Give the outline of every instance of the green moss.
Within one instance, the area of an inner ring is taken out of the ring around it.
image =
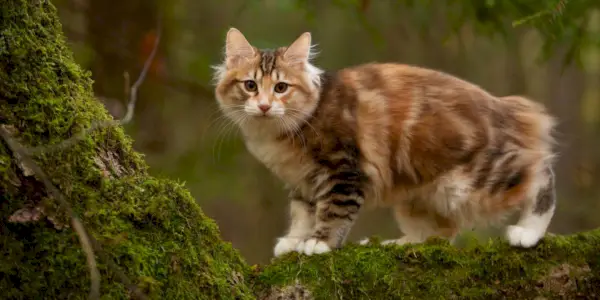
[[[353,244],[328,254],[309,257],[292,253],[274,261],[262,270],[256,270],[253,278],[254,288],[264,296],[269,294],[273,287],[285,287],[299,283],[307,288],[315,299],[470,299],[532,299],[536,296],[544,296],[550,299],[560,298],[560,292],[571,298],[577,295],[591,296],[600,294],[600,229],[592,232],[565,237],[547,238],[535,248],[530,250],[512,248],[506,242],[495,240],[486,245],[473,243],[464,248],[454,247],[443,241],[432,240],[420,245],[392,246],[361,246]],[[558,276],[564,268],[574,271],[565,275],[568,279]]]
[[[254,299],[243,279],[248,267],[230,244],[221,241],[216,224],[204,215],[189,193],[177,182],[148,176],[142,157],[132,149],[131,141],[119,126],[95,131],[81,142],[62,150],[37,157],[37,161],[58,188],[64,193],[90,233],[100,241],[108,254],[131,279],[156,299]],[[97,122],[111,118],[99,102],[93,99],[90,75],[73,62],[72,54],[66,46],[54,7],[45,0],[5,0],[0,8],[0,122],[15,127],[20,143],[30,146],[52,145],[64,140]],[[21,224],[6,222],[10,215],[27,204],[44,202],[43,207],[49,209],[58,207],[54,200],[46,196],[44,187],[33,177],[24,175],[4,143],[0,143],[0,288],[4,299],[65,299],[86,299],[89,287],[89,277],[84,254],[74,233],[70,228],[56,229],[53,223],[46,220]],[[99,268],[102,276],[101,291],[104,299],[128,299],[128,291],[100,259]]]

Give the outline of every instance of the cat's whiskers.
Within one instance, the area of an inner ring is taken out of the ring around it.
[[[289,139],[292,141],[292,145],[294,146],[295,144],[295,140],[293,135],[290,135],[290,129],[284,118],[277,118],[276,120],[279,126],[283,132],[287,137]]]
[[[289,111],[291,117],[296,121],[298,121],[307,125],[314,132],[317,137],[319,137],[319,134],[316,129],[312,126],[308,120],[311,116],[311,115],[302,111],[298,109],[290,108],[286,108],[287,111]],[[301,124],[298,124],[298,127],[301,127]]]
[[[225,119],[220,123],[216,134],[215,139],[212,150],[213,158],[216,161],[220,159],[221,158],[216,156],[220,153],[221,145],[223,141],[225,138],[225,134],[229,129],[232,123],[234,122],[230,119],[228,118],[226,119]]]
[[[277,118],[278,121],[281,126],[281,131],[292,141],[292,145],[296,146],[295,145],[295,137],[292,132],[292,129],[286,119],[282,117]]]
[[[220,123],[221,125],[223,121],[224,122],[228,122],[232,121],[229,116],[228,116],[224,114],[220,116],[211,120],[208,126],[207,125],[207,129],[211,129],[212,126],[216,126],[218,128]]]
[[[294,119],[284,115],[280,118],[286,125],[286,130],[287,134],[292,136],[291,137],[294,144],[295,138],[295,137],[299,137],[302,148],[306,148],[306,142],[303,135],[301,133],[300,128],[297,123]]]
[[[296,125],[298,134],[301,135],[304,140],[305,144],[307,144],[307,142],[306,137],[302,131],[302,125],[305,124],[315,133],[315,138],[320,141],[318,143],[322,145],[319,132],[315,129],[313,125],[311,125],[307,118],[300,116],[298,116],[299,111],[290,110],[288,116],[291,120],[292,119],[294,124]]]
[[[240,109],[229,110],[228,116],[220,120],[224,120],[219,124],[223,124],[218,127],[214,145],[213,146],[213,159],[219,160],[221,156],[215,157],[215,154],[220,155],[222,145],[232,131],[235,132],[235,130],[240,128],[240,124],[243,124],[247,117],[245,112]],[[216,148],[216,153],[214,152]]]
[[[209,118],[213,117],[216,114],[222,114],[224,110],[233,109],[244,108],[244,105],[236,104],[218,104],[217,103],[216,108],[209,116]]]
[[[296,119],[291,115],[287,116],[285,115],[281,118],[285,121],[290,124],[289,127],[290,133],[291,131],[292,136],[296,136],[300,138],[301,145],[303,149],[306,148],[307,143],[303,134],[302,133],[300,124],[297,119]]]
[[[208,118],[210,119],[216,114],[221,114],[216,117],[216,118],[212,119],[206,129],[210,129],[213,125],[215,125],[219,122],[223,121],[225,119],[226,121],[230,121],[229,118],[230,118],[227,113],[223,113],[223,109],[218,109],[209,115]],[[222,108],[226,110],[230,110],[235,111],[232,113],[234,113],[239,110],[243,110],[244,106],[245,105],[222,105]]]

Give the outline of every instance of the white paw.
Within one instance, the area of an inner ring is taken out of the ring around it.
[[[519,226],[512,225],[507,227],[506,235],[508,240],[509,244],[516,247],[521,247],[528,248],[536,245],[543,235],[538,230]]]
[[[366,245],[370,243],[370,239],[369,238],[365,238],[359,241],[360,246],[361,245]]]
[[[303,253],[307,255],[318,254],[325,253],[331,251],[331,248],[324,242],[313,238],[302,242],[298,243],[296,247],[296,251],[300,253]]]
[[[276,257],[282,255],[286,253],[291,252],[296,250],[297,246],[302,240],[298,238],[282,237],[283,238],[279,238],[277,243],[274,249],[274,254]]]

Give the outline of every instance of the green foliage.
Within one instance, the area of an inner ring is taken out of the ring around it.
[[[343,249],[323,255],[309,257],[293,253],[276,260],[262,270],[257,269],[254,277],[255,289],[266,294],[272,293],[274,287],[283,287],[299,284],[307,288],[316,299],[499,299],[532,299],[541,296],[551,299],[561,298],[561,294],[572,300],[577,295],[591,296],[600,294],[600,254],[597,250],[600,246],[600,230],[566,237],[545,238],[536,248],[528,250],[514,248],[502,241],[495,240],[485,245],[478,243],[470,243],[463,249],[449,245],[446,241],[431,239],[426,244],[399,246],[370,246],[348,245]]]
[[[461,1],[457,0],[447,1],[450,7],[456,9],[458,13],[450,21],[452,28],[459,28],[468,22],[472,23],[479,32],[490,35],[497,33],[504,35],[518,27],[526,27],[533,28],[542,35],[544,41],[541,58],[546,59],[559,47],[566,47],[565,62],[580,61],[581,49],[590,44],[596,43],[588,27],[591,14],[595,9],[600,9],[600,2],[592,0],[580,0],[576,1],[562,0],[488,0],[484,1],[478,0]],[[506,26],[509,21],[511,26]]]
[[[63,192],[89,233],[101,243],[107,255],[122,268],[127,276],[155,299],[253,299],[252,294],[244,283],[247,266],[230,244],[222,241],[216,224],[204,214],[187,190],[178,182],[150,177],[142,157],[132,149],[131,141],[120,126],[96,131],[71,147],[40,156],[37,161],[57,187]],[[95,122],[112,119],[100,103],[93,98],[90,75],[73,62],[71,52],[66,46],[54,7],[46,1],[6,0],[0,8],[0,122],[15,127],[18,141],[27,146],[52,145],[67,139]],[[61,227],[69,221],[58,209],[56,201],[43,193],[44,189],[38,181],[20,167],[4,143],[0,143],[0,287],[3,299],[86,299],[89,287],[89,275],[83,251],[73,230]],[[105,262],[99,258],[98,265],[101,275],[101,293],[105,299],[128,299],[128,292]],[[43,218],[39,221],[23,223],[8,223],[7,218],[16,211],[30,205],[41,206],[54,220]]]
[[[477,33],[488,36],[499,35],[506,37],[508,33],[521,27],[532,28],[541,34],[544,40],[541,59],[547,59],[558,48],[566,48],[564,56],[566,64],[572,61],[580,62],[581,56],[581,49],[591,45],[600,48],[600,40],[589,28],[590,19],[595,11],[600,10],[600,1],[592,0],[452,0],[445,1],[425,0],[397,0],[390,3],[403,9],[410,9],[412,14],[418,17],[421,22],[420,30],[428,30],[428,25],[439,16],[432,12],[442,10],[451,33],[456,33],[465,26],[471,26]],[[349,13],[356,15],[359,22],[379,40],[377,32],[372,28],[364,15],[368,10],[371,0],[336,0],[332,2]],[[296,0],[298,6],[310,12],[319,9],[312,1],[302,0]]]

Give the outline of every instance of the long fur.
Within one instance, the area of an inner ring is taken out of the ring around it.
[[[271,51],[254,48],[254,55],[243,60],[226,56],[223,63],[215,67],[216,96],[224,113],[229,116],[242,115],[236,119],[243,133],[248,150],[287,185],[290,191],[290,228],[274,249],[276,256],[293,250],[309,254],[325,252],[341,247],[359,212],[364,205],[391,207],[405,236],[385,243],[423,242],[429,236],[441,236],[452,240],[460,229],[500,220],[509,213],[518,210],[522,211],[519,223],[508,228],[507,237],[511,245],[527,247],[535,245],[543,236],[554,212],[555,202],[552,168],[554,158],[552,133],[556,122],[542,105],[522,96],[496,97],[478,86],[443,72],[395,63],[369,63],[326,73],[308,62],[314,55],[314,47],[297,42],[294,47],[309,49],[302,61],[285,61],[286,46]],[[284,94],[273,92],[278,81],[291,84]],[[258,86],[257,91],[249,91],[244,85],[244,80],[254,80]],[[261,104],[274,108],[262,115],[256,107]]]

